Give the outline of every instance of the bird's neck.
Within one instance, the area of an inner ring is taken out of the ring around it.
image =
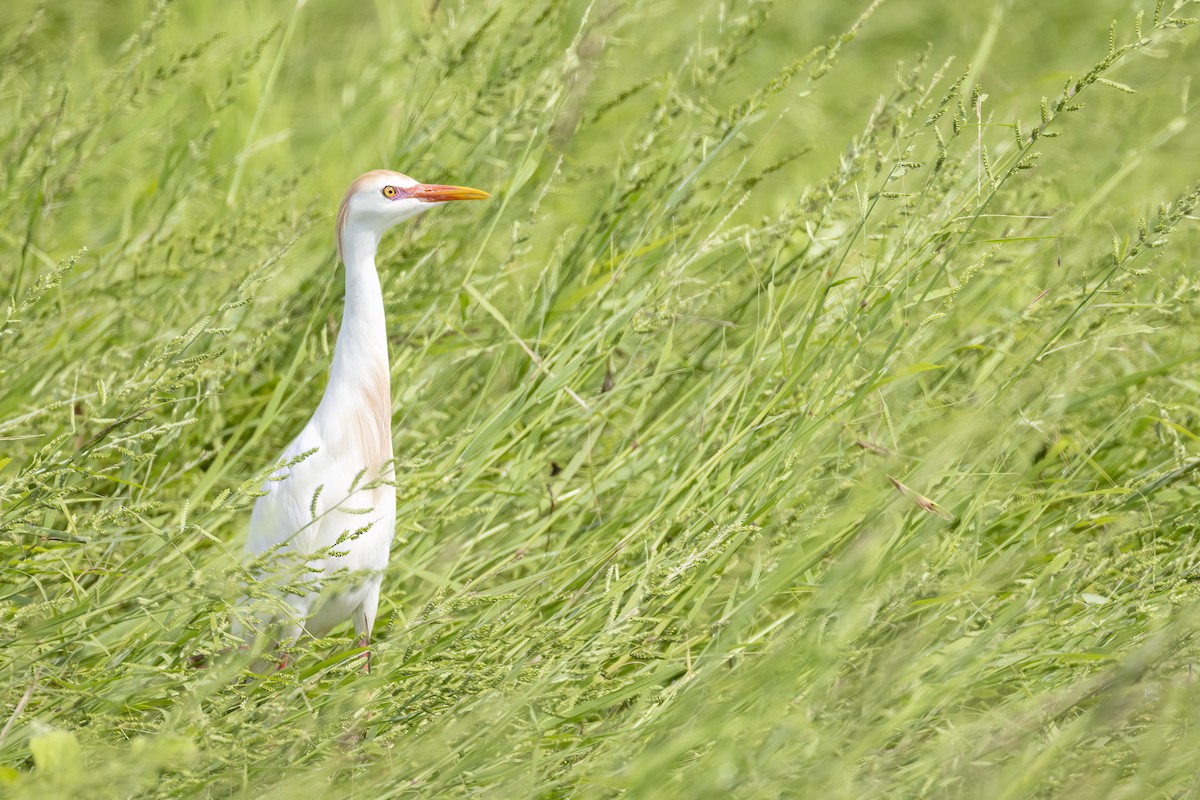
[[[346,288],[343,315],[335,347],[329,380],[320,408],[329,423],[336,425],[347,442],[355,442],[372,451],[386,444],[386,457],[391,457],[391,400],[386,323],[382,292],[375,261],[379,238],[372,231],[342,231],[341,250],[345,271]]]

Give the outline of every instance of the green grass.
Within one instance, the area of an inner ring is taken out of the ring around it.
[[[7,797],[996,797],[1200,797],[1196,635],[1200,630],[1200,326],[1200,160],[1188,87],[1200,73],[1193,4],[1099,1],[855,4],[620,2],[277,4],[17,3],[0,9],[0,266],[10,300],[0,328],[0,795]],[[360,171],[381,166],[492,191],[492,202],[440,210],[390,235],[381,262],[391,333],[399,529],[376,628],[375,673],[361,676],[350,630],[298,647],[294,668],[254,677],[244,655],[188,661],[227,648],[242,536],[261,476],[311,413],[323,385],[341,304],[331,218],[342,187]]]

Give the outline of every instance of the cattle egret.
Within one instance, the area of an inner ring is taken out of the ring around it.
[[[395,225],[447,201],[487,199],[486,191],[457,186],[422,184],[398,172],[378,169],[359,176],[347,190],[335,221],[338,251],[345,268],[344,310],[326,388],[313,417],[280,456],[281,469],[267,480],[252,512],[246,546],[248,558],[288,556],[303,561],[314,577],[306,594],[288,594],[284,599],[294,612],[290,620],[269,616],[261,622],[283,624],[290,643],[305,632],[318,638],[346,619],[351,619],[366,657],[363,668],[370,669],[369,641],[378,606],[381,583],[395,529],[395,493],[393,485],[390,376],[384,303],[375,260],[382,234]]]

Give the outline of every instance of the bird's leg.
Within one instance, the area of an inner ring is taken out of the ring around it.
[[[369,635],[368,633],[362,633],[357,640],[357,646],[365,648],[361,656],[364,659],[362,669],[364,674],[370,674],[371,657]]]
[[[357,644],[365,650],[361,655],[364,659],[362,670],[364,674],[369,674],[371,664],[370,641],[370,633],[373,626],[378,599],[379,586],[377,582],[368,585],[366,596],[354,613],[354,624],[355,630],[358,635]]]

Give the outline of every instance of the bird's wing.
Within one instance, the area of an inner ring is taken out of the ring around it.
[[[263,484],[264,494],[257,499],[251,517],[247,541],[247,551],[257,555],[276,545],[287,544],[304,552],[306,540],[315,538],[319,521],[325,511],[320,478],[326,471],[319,466],[329,460],[320,437],[314,429],[306,427],[285,449],[279,460],[280,465],[284,465],[309,453],[304,459],[290,466],[283,466]]]

